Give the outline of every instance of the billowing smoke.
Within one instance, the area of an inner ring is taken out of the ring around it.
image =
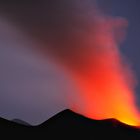
[[[134,87],[133,82],[134,80],[132,74],[129,69],[129,66],[124,62],[120,52],[118,46],[124,38],[125,33],[125,29],[127,25],[127,21],[122,18],[116,18],[104,15],[90,2],[92,1],[71,1],[69,5],[64,5],[63,7],[59,7],[56,11],[56,16],[60,22],[55,22],[59,28],[54,28],[56,32],[53,35],[52,41],[49,48],[52,55],[60,65],[63,65],[67,71],[72,77],[80,91],[78,96],[73,94],[71,98],[68,101],[68,105],[72,110],[82,114],[90,118],[99,119],[111,118],[115,118],[123,122],[133,125],[139,125],[139,116],[134,102],[133,91]]]
[[[20,5],[19,11],[21,9],[20,16],[13,11],[14,15],[7,13],[6,15],[17,21],[16,24],[19,25],[29,33],[33,37],[40,43],[40,49],[45,55],[49,55],[60,67],[62,67],[73,80],[79,91],[74,94],[68,95],[67,102],[67,107],[78,113],[90,118],[96,119],[115,118],[125,123],[132,125],[139,125],[139,115],[135,105],[134,95],[134,86],[133,82],[135,81],[133,75],[126,62],[124,62],[123,58],[119,50],[119,44],[123,41],[125,34],[125,29],[127,26],[127,22],[125,19],[108,16],[102,13],[95,4],[92,0],[47,0],[42,3],[38,4],[34,3],[34,6],[28,6],[17,4]],[[29,20],[26,20],[28,16]]]

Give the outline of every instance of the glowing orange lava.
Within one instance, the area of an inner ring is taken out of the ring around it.
[[[140,117],[138,111],[136,107],[132,89],[129,86],[128,82],[125,78],[127,72],[124,67],[123,69],[120,62],[115,58],[111,58],[108,55],[100,59],[100,58],[96,59],[98,60],[96,64],[96,65],[93,66],[95,67],[86,65],[86,69],[90,68],[89,69],[89,70],[84,73],[77,73],[74,77],[80,90],[78,102],[72,105],[71,108],[72,110],[84,115],[85,116],[89,118],[100,120],[100,119],[113,118],[114,118],[120,121],[129,125],[139,126],[140,124]]]
[[[140,117],[136,105],[135,105],[132,74],[129,69],[127,65],[123,63],[122,58],[119,51],[117,46],[118,44],[116,41],[115,37],[112,32],[112,25],[104,23],[100,23],[96,26],[97,34],[95,29],[94,32],[95,34],[92,40],[89,35],[87,41],[94,45],[93,49],[89,50],[88,55],[83,55],[84,60],[81,67],[77,69],[71,69],[75,71],[73,71],[73,77],[80,90],[79,96],[75,103],[71,106],[72,110],[84,115],[89,118],[98,119],[114,118],[122,122],[130,125],[139,126],[140,124]],[[89,45],[87,42],[87,46]]]
[[[129,125],[140,126],[140,118],[139,113],[135,104],[134,96],[134,92],[133,75],[128,65],[124,63],[123,58],[119,50],[119,46],[121,42],[124,38],[125,32],[125,28],[127,25],[127,21],[122,18],[117,18],[111,17],[101,13],[98,9],[91,7],[90,3],[84,1],[87,5],[77,3],[77,10],[75,6],[76,11],[72,15],[72,12],[66,14],[66,19],[64,23],[63,30],[59,32],[55,39],[51,39],[53,40],[50,48],[52,55],[57,63],[62,66],[73,79],[75,83],[76,87],[78,87],[79,93],[73,94],[68,98],[67,103],[68,108],[87,117],[100,120],[101,119],[114,118]]]
[[[98,77],[94,77],[95,79],[95,81],[90,79],[87,81],[86,80],[78,82],[81,90],[80,95],[80,99],[82,103],[82,105],[80,106],[75,106],[71,109],[77,112],[86,116],[86,117],[99,120],[99,119],[114,118],[124,123],[131,125],[138,126],[140,123],[139,115],[134,104],[133,96],[132,95],[129,90],[124,88],[122,84],[121,86],[120,83],[122,82],[118,83],[119,78],[115,81],[110,79],[107,75],[105,81],[102,76],[96,75]],[[91,84],[89,82],[90,80]],[[104,77],[105,79],[105,74]]]

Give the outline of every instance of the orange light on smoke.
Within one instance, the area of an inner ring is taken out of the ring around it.
[[[124,80],[124,78],[122,74],[127,74],[118,70],[117,66],[121,65],[115,63],[115,66],[111,64],[112,62],[113,61],[109,61],[107,55],[102,63],[99,59],[98,57],[98,63],[100,64],[96,64],[96,67],[94,67],[90,66],[90,68],[88,72],[81,74],[80,72],[75,75],[74,77],[80,90],[79,95],[79,101],[80,99],[79,106],[77,102],[76,105],[71,107],[72,110],[84,115],[85,116],[89,118],[96,119],[98,120],[110,118],[114,118],[126,124],[135,126],[139,126],[140,124],[140,117],[138,111],[136,107],[135,102],[132,91],[132,89],[128,87],[127,83],[128,82]],[[105,63],[103,62],[106,61]]]
[[[79,95],[79,99],[75,100],[75,105],[71,107],[73,111],[75,111],[88,117],[94,119],[99,119],[114,118],[122,122],[130,125],[139,126],[140,124],[140,118],[135,102],[134,97],[132,73],[131,73],[129,67],[122,63],[122,58],[118,49],[117,43],[113,34],[112,27],[114,25],[110,25],[105,23],[97,24],[97,34],[94,28],[94,39],[90,38],[90,34],[87,39],[93,46],[93,51],[90,47],[88,55],[83,55],[85,62],[84,61],[80,69],[76,70],[72,69],[73,76],[80,90]],[[82,72],[82,66],[84,70]],[[80,101],[78,105],[78,101]],[[87,45],[88,47],[88,42]]]
[[[62,36],[58,33],[59,36],[56,36],[60,39],[53,40],[51,50],[52,55],[55,59],[55,61],[59,63],[73,79],[73,81],[78,89],[80,93],[71,94],[67,101],[68,107],[74,111],[92,119],[101,119],[114,118],[129,125],[140,126],[140,118],[139,113],[135,104],[134,95],[133,74],[130,70],[128,66],[122,61],[122,57],[119,50],[118,46],[124,38],[125,34],[125,30],[124,30],[127,25],[127,21],[122,18],[116,18],[108,16],[101,14],[99,10],[88,8],[89,3],[85,3],[88,5],[84,8],[83,4],[83,7],[77,9],[75,14],[67,17],[70,18],[66,25],[62,31]]]

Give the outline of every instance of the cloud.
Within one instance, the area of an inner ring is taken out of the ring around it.
[[[68,95],[67,107],[88,117],[96,119],[115,118],[128,124],[137,125],[139,119],[134,100],[133,91],[134,86],[133,81],[133,77],[128,65],[124,62],[118,46],[124,38],[125,34],[125,29],[127,25],[127,21],[122,18],[117,18],[106,15],[100,11],[98,7],[95,3],[95,1],[89,0],[47,0],[39,3],[31,2],[30,4],[24,3],[7,4],[2,6],[2,15],[10,20],[24,31],[28,35],[41,45],[35,48],[42,51],[42,55],[50,56],[51,59],[59,66],[65,70],[68,75],[72,78],[79,91],[75,94]]]

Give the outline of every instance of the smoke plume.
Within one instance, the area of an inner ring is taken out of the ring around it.
[[[123,41],[125,33],[125,29],[127,25],[127,21],[122,18],[118,18],[107,16],[101,13],[95,6],[90,6],[92,5],[90,1],[76,1],[74,2],[72,1],[68,8],[66,4],[57,11],[60,22],[54,22],[58,24],[58,29],[52,39],[50,51],[54,58],[55,57],[57,62],[64,66],[67,71],[72,77],[80,91],[78,96],[73,95],[68,101],[68,105],[72,110],[82,114],[90,118],[99,119],[111,118],[115,118],[125,123],[133,125],[139,125],[139,116],[135,105],[133,91],[134,90],[133,77],[128,65],[124,62],[118,46],[120,45],[121,41]]]
[[[134,79],[133,74],[130,69],[128,64],[123,60],[123,57],[119,50],[119,46],[122,42],[124,40],[125,32],[128,23],[125,19],[118,17],[113,17],[106,15],[100,11],[97,5],[91,0],[45,0],[42,4],[38,5],[34,4],[34,9],[31,5],[25,6],[19,6],[22,14],[20,17],[13,12],[15,14],[7,14],[7,16],[11,17],[17,21],[16,24],[21,26],[24,29],[41,44],[39,49],[44,53],[45,51],[45,55],[49,55],[60,67],[62,67],[73,80],[79,91],[77,94],[68,95],[67,102],[67,107],[78,113],[90,118],[96,119],[115,118],[125,123],[132,125],[139,125],[139,115],[135,105],[134,94]],[[26,20],[28,16],[29,20]],[[12,10],[13,6],[10,10]],[[22,18],[27,17],[24,19]]]

